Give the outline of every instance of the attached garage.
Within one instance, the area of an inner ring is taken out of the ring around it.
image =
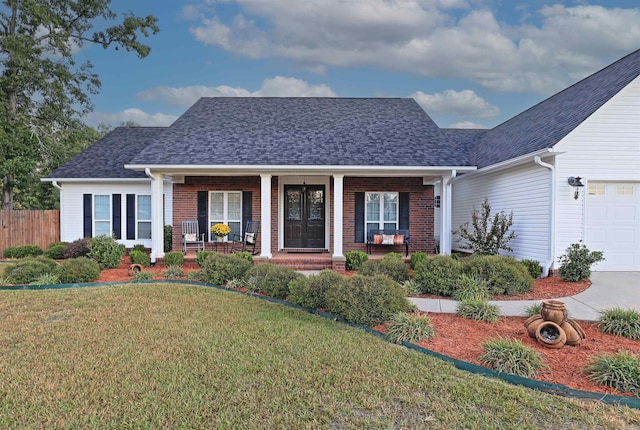
[[[594,266],[594,270],[603,271],[640,271],[640,182],[589,182],[587,189],[585,212],[585,243],[590,250],[603,250],[606,260]]]

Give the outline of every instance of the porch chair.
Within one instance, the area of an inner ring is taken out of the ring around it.
[[[257,255],[256,246],[260,225],[260,221],[248,221],[243,234],[242,235],[234,234],[232,237],[232,244],[231,251],[232,253],[236,251],[236,246],[241,247],[237,252],[251,252],[252,255]]]
[[[197,221],[182,221],[182,233],[183,253],[186,254],[189,249],[194,249],[197,251],[205,249],[204,245],[205,233],[200,234],[199,230],[199,226]]]

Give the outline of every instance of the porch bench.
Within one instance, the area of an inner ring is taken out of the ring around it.
[[[405,250],[405,256],[408,256],[408,248],[410,241],[409,234],[409,230],[405,229],[400,229],[394,230],[387,229],[383,230],[370,230],[367,236],[366,245],[367,253],[371,254],[372,247],[385,246],[387,247],[404,246]]]

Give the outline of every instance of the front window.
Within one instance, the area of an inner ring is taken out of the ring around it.
[[[112,235],[111,220],[111,200],[110,195],[94,195],[94,236],[105,235],[110,236]]]
[[[367,236],[371,230],[397,230],[398,226],[399,194],[391,192],[370,192],[365,194],[366,211],[365,218]]]
[[[232,236],[241,234],[242,210],[242,192],[220,191],[211,191],[209,198],[209,227],[219,223],[227,224],[230,228],[231,232],[227,239]],[[210,240],[217,239],[209,231]]]
[[[151,239],[151,195],[138,195],[137,198],[137,229],[138,233],[137,235],[138,239]]]

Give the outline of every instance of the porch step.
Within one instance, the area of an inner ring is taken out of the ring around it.
[[[332,269],[332,261],[330,255],[326,254],[283,254],[281,255],[275,255],[268,261],[273,264],[280,266],[289,267],[295,270],[315,270]]]

